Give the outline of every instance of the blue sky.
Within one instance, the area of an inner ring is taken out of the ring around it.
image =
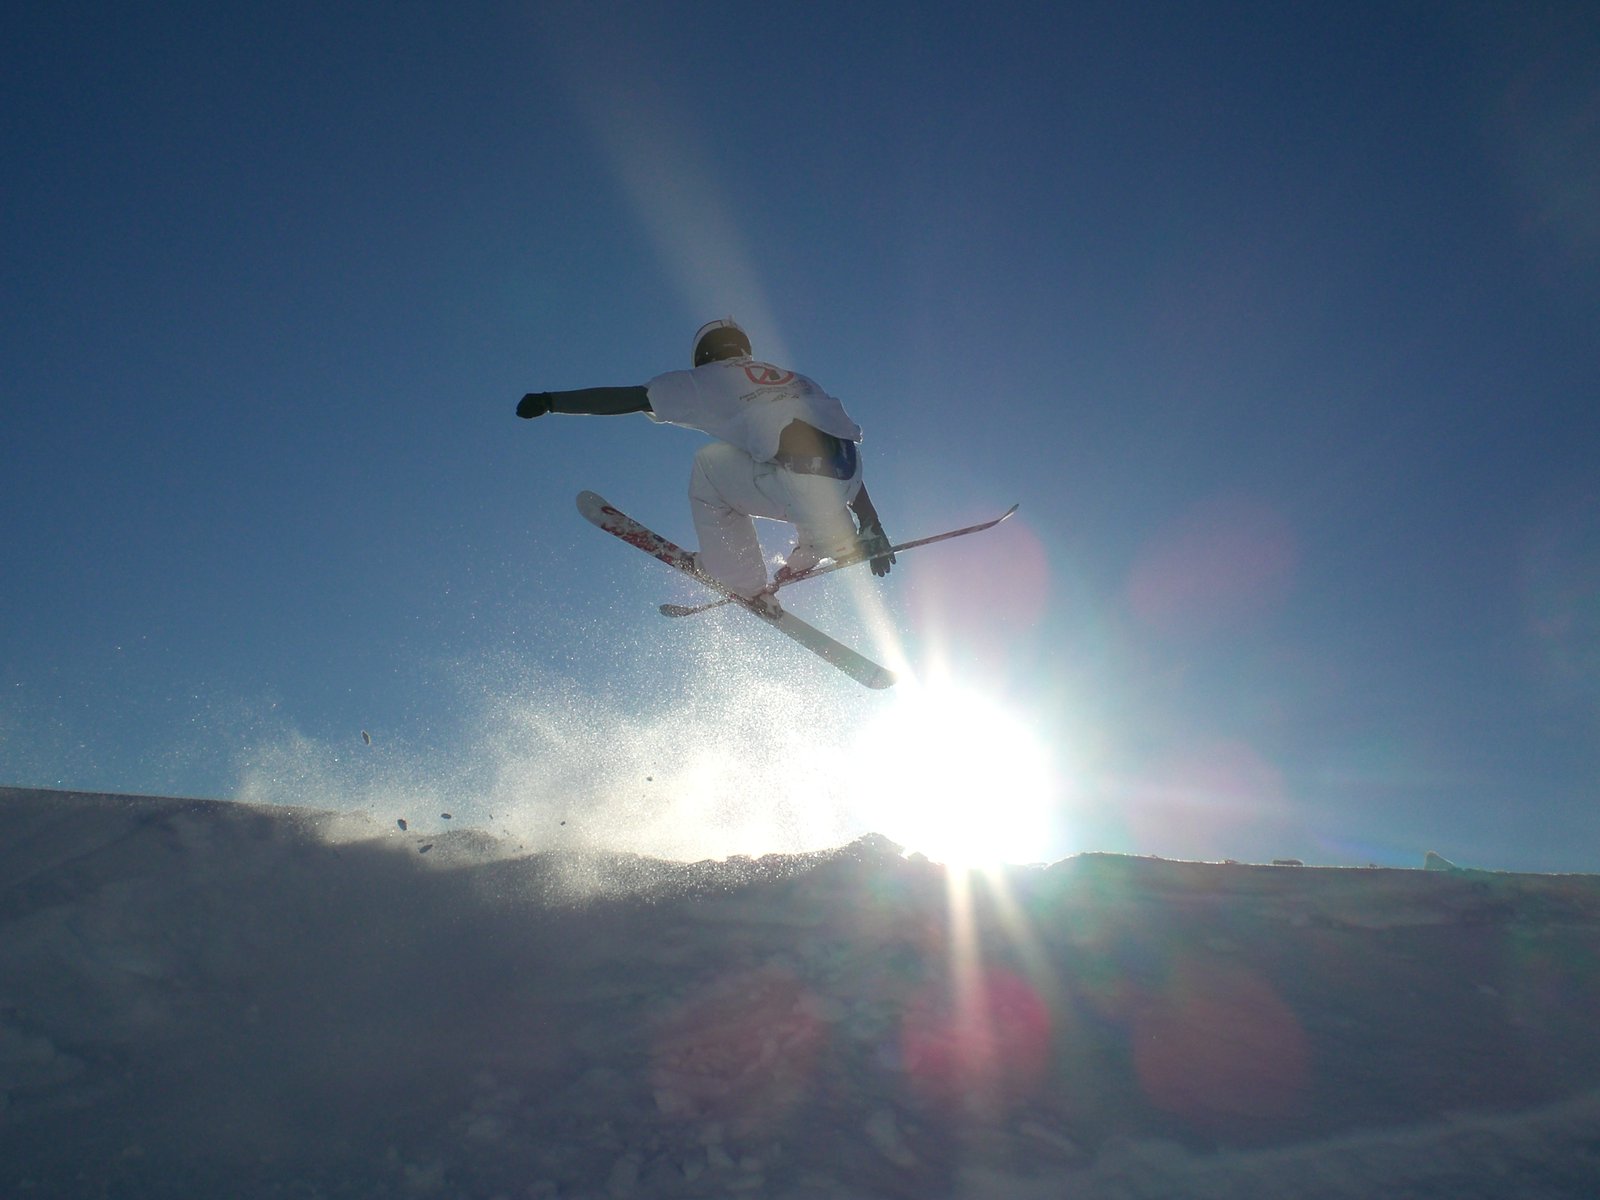
[[[4,435],[0,442],[0,783],[396,806],[392,796],[447,800],[469,819],[568,807],[612,831],[671,830],[669,850],[777,848],[885,825],[873,801],[895,793],[901,840],[917,841],[917,804],[946,788],[947,834],[968,819],[1019,830],[1006,855],[1048,859],[1079,850],[1412,865],[1426,849],[1494,868],[1594,870],[1600,824],[1600,135],[1600,20],[1587,5],[616,5],[21,5],[3,17]],[[684,365],[693,328],[728,312],[748,325],[759,354],[817,377],[866,427],[867,479],[897,540],[1023,508],[995,534],[906,556],[886,582],[836,579],[790,607],[908,674],[908,685],[875,697],[738,617],[668,624],[653,609],[685,586],[581,521],[571,497],[590,487],[678,540],[692,540],[683,492],[697,436],[640,419],[516,421],[523,390],[632,383]],[[1039,795],[1025,813],[995,799],[1025,788]]]

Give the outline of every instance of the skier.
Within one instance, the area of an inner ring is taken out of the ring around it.
[[[654,421],[692,428],[717,438],[695,454],[688,491],[699,548],[695,568],[741,594],[775,606],[753,518],[779,519],[795,525],[797,541],[776,578],[779,583],[828,559],[863,552],[876,576],[887,575],[896,558],[864,484],[858,447],[863,434],[838,401],[807,377],[754,359],[749,337],[732,317],[707,322],[694,335],[691,369],[667,372],[642,385],[526,393],[516,408],[519,418],[537,418],[548,413],[614,415],[644,412]]]

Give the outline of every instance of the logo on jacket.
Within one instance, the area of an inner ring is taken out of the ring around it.
[[[771,365],[757,362],[751,362],[743,365],[744,372],[752,383],[761,386],[776,386],[786,384],[795,378],[795,372],[782,370]]]

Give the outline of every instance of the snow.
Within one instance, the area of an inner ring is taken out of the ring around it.
[[[1417,871],[1203,863],[1093,854],[988,876],[952,874],[875,836],[823,853],[680,864],[620,853],[541,852],[429,812],[348,813],[239,803],[0,789],[0,1196],[500,1197],[515,1200],[760,1196],[796,1200],[956,1197],[1593,1197],[1600,1185],[1600,877],[1518,875],[1459,869],[1435,855]]]

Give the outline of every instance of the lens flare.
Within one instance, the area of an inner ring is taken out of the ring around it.
[[[1025,721],[979,691],[948,683],[920,686],[907,680],[892,702],[859,737],[849,756],[857,783],[852,806],[863,822],[909,849],[948,865],[972,868],[1008,862],[1038,862],[1052,842],[1052,816],[1059,784],[1053,757],[1044,741]]]

